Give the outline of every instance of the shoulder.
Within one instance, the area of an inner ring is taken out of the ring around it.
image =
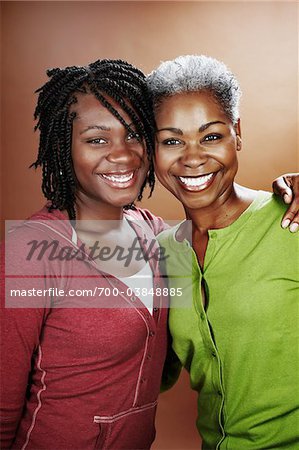
[[[133,208],[135,209],[126,210],[125,213],[125,217],[126,217],[132,220],[140,221],[140,225],[144,226],[146,225],[142,222],[145,221],[147,226],[149,226],[155,235],[157,235],[163,231],[164,230],[168,229],[169,227],[164,220],[160,217],[155,215],[148,210],[139,208]]]
[[[168,245],[172,245],[172,243],[182,243],[177,241],[176,236],[178,230],[182,228],[182,227],[186,222],[186,220],[183,220],[183,221],[171,227],[169,227],[161,232],[157,237],[158,241],[159,239],[160,244],[163,244],[164,246]]]
[[[174,232],[173,228],[169,228],[169,229],[164,230],[157,235],[157,238],[160,244],[165,246],[174,240]]]
[[[55,244],[58,247],[66,245],[71,242],[72,230],[71,224],[60,211],[55,210],[48,212],[47,207],[35,213],[26,220],[17,220],[7,221],[6,226],[5,238],[1,244],[1,260],[5,266],[8,273],[31,274],[46,264],[46,258],[39,259],[31,257],[34,252],[38,253],[41,250],[51,249]]]
[[[67,239],[71,238],[72,234],[72,228],[71,223],[61,211],[55,210],[48,211],[47,205],[33,214],[25,220],[17,220],[7,221],[6,228],[5,240],[13,245],[20,245],[21,242],[28,242],[28,238],[33,240],[47,238],[45,237],[54,238],[63,237]]]
[[[268,223],[272,221],[272,222],[276,222],[276,221],[280,222],[284,213],[288,207],[283,201],[280,197],[272,193],[264,191],[259,191],[257,200],[252,211],[254,216],[260,218],[260,220],[264,220]]]
[[[247,239],[250,235],[250,241],[255,241],[267,246],[267,253],[276,251],[277,253],[282,252],[285,254],[287,260],[297,256],[299,239],[298,233],[292,233],[288,230],[282,228],[281,223],[284,213],[288,207],[281,198],[268,192],[260,191],[258,200],[255,204],[249,221],[244,229],[247,233]]]

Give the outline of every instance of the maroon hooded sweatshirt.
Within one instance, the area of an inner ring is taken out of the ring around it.
[[[1,318],[1,447],[26,450],[149,449],[155,437],[155,413],[166,349],[167,300],[160,289],[165,286],[156,259],[150,259],[154,280],[154,306],[153,315],[131,291],[119,279],[100,271],[93,261],[79,257],[63,263],[57,258],[32,258],[28,262],[28,253],[32,240],[58,243],[57,250],[70,246],[81,257],[79,241],[76,246],[72,241],[73,229],[69,221],[56,209],[50,213],[45,208],[23,224],[10,232],[6,240],[6,274],[2,263],[1,301],[2,305]],[[148,211],[137,209],[125,213],[145,249],[166,226],[163,221],[151,215]],[[32,297],[12,296],[10,289],[29,289],[33,287],[50,290],[44,295]],[[94,296],[57,296],[57,289],[76,292],[77,288],[94,290]],[[20,307],[26,299],[26,308]]]

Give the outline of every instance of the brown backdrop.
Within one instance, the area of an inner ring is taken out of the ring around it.
[[[162,60],[173,58],[179,54],[202,53],[222,59],[238,76],[243,92],[242,111],[243,135],[243,149],[240,159],[239,181],[253,188],[270,189],[271,181],[282,172],[298,170],[297,157],[297,2],[84,2],[1,2],[2,18],[2,119],[2,207],[4,219],[22,219],[41,206],[43,200],[40,190],[40,176],[27,168],[35,158],[38,137],[33,134],[32,116],[36,98],[32,92],[45,81],[45,69],[51,67],[77,64],[82,65],[99,58],[124,58],[148,72]],[[199,441],[194,427],[196,399],[188,387],[188,376],[184,375],[176,387],[161,397],[158,413],[156,449],[194,449],[199,447]],[[158,186],[152,199],[143,201],[143,205],[167,219],[177,219],[183,217],[181,208],[174,199]]]

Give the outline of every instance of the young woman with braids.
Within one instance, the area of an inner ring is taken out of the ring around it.
[[[101,60],[84,67],[70,67],[48,71],[49,81],[38,90],[39,94],[35,115],[40,133],[40,145],[35,167],[42,166],[42,191],[50,203],[23,224],[10,232],[6,244],[6,274],[14,273],[12,289],[39,288],[44,293],[43,297],[10,298],[7,286],[6,306],[2,312],[2,361],[5,365],[2,379],[1,434],[1,448],[28,449],[149,449],[155,435],[154,418],[166,348],[167,299],[163,294],[157,258],[135,258],[136,250],[154,254],[156,235],[165,228],[163,221],[133,206],[134,199],[141,198],[146,183],[153,189],[154,181],[152,158],[154,142],[154,122],[152,106],[143,74],[128,63],[118,60]],[[106,259],[95,257],[102,248],[114,250],[118,244],[127,251],[133,243],[135,252],[128,265],[120,251]],[[139,281],[139,287],[148,287],[148,293],[138,297],[133,292]],[[84,289],[93,291],[93,296],[69,296]],[[40,251],[45,242],[50,248],[44,248],[42,258]],[[66,253],[71,251],[75,257],[67,259]],[[57,246],[55,256],[52,252],[52,244]],[[37,248],[33,252],[33,239]]]
[[[97,242],[111,250],[118,244],[127,249],[136,238],[143,252],[148,250],[155,236],[167,226],[147,211],[134,208],[133,201],[141,198],[146,183],[153,189],[154,179],[152,159],[155,127],[151,99],[142,73],[124,61],[102,60],[83,67],[48,70],[49,80],[40,90],[35,116],[40,134],[40,145],[35,167],[42,166],[42,190],[49,203],[23,224],[12,229],[6,241],[6,293],[2,285],[1,352],[3,371],[1,386],[1,448],[45,450],[84,449],[148,449],[154,438],[154,417],[166,347],[166,310],[157,258],[147,259],[133,258],[128,265],[114,255],[103,264],[105,252],[100,262],[90,250]],[[139,297],[133,293],[136,273],[147,290],[154,286],[153,295]],[[33,286],[42,293],[42,297],[13,297],[9,288],[29,291]],[[93,296],[67,296],[72,291],[76,293],[84,289],[91,291]],[[283,196],[288,188],[280,178],[277,185]]]

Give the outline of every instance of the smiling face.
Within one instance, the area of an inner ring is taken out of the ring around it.
[[[146,176],[149,166],[145,150],[142,141],[138,140],[136,135],[129,133],[116,117],[91,94],[77,94],[78,101],[71,109],[76,112],[76,117],[73,123],[72,150],[72,159],[77,182],[77,199],[82,204],[88,204],[90,208],[121,208],[125,205],[132,203],[138,195]],[[129,125],[131,120],[115,101],[107,97],[109,102]],[[134,130],[134,125],[129,126]]]
[[[224,202],[230,195],[238,166],[236,151],[241,149],[241,143],[239,125],[234,126],[224,113],[216,101],[206,92],[196,92],[177,94],[163,99],[156,111],[157,133],[157,143],[155,159],[155,167],[157,176],[166,189],[173,193],[184,206],[186,210],[210,207]]]

